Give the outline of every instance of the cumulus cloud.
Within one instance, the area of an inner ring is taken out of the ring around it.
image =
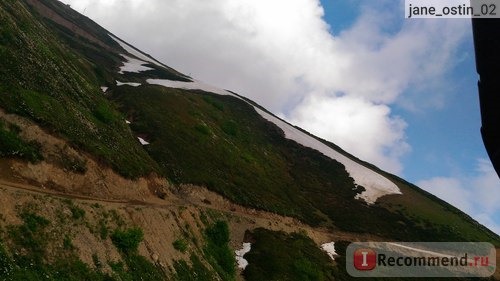
[[[269,0],[213,0],[207,1],[185,0],[62,0],[77,10],[86,14],[120,37],[180,71],[214,85],[235,91],[252,99],[292,122],[339,145],[359,157],[397,174],[402,174],[401,156],[410,149],[405,136],[406,122],[391,112],[391,106],[398,105],[411,110],[417,110],[422,106],[438,106],[442,103],[443,77],[453,65],[451,57],[466,34],[466,22],[439,20],[403,21],[403,1],[371,1],[361,8],[361,13],[352,26],[334,36],[324,18],[324,11],[319,0],[297,0],[291,1]]]
[[[467,177],[463,176],[439,177],[423,180],[417,183],[418,186],[439,197],[470,215],[493,231],[500,235],[500,224],[495,215],[500,214],[500,196],[498,196],[500,188],[500,183],[497,175],[489,160],[485,159],[477,159],[475,174]]]
[[[390,116],[390,107],[380,104],[376,105],[362,98],[349,96],[333,97],[318,95],[311,95],[294,109],[291,120],[294,123],[325,139],[332,140],[347,151],[356,151],[357,156],[363,159],[376,159],[379,164],[392,171],[401,171],[402,168],[398,160],[401,155],[408,151],[409,147],[405,140],[404,130],[407,125],[402,119]],[[353,133],[353,127],[358,129]]]

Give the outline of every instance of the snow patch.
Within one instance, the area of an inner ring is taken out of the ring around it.
[[[127,120],[125,120],[126,125],[127,124],[131,124],[131,122]]]
[[[117,86],[128,85],[135,87],[137,87],[141,85],[141,83],[125,82],[121,82],[117,80],[117,82],[116,80]]]
[[[237,250],[235,251],[237,264],[238,264],[238,268],[243,269],[245,269],[248,264],[248,261],[242,257],[247,253],[250,252],[251,248],[251,243],[243,243],[242,248],[243,249]]]
[[[305,133],[264,111],[256,107],[255,106],[256,111],[265,119],[275,124],[283,130],[286,138],[293,140],[300,144],[314,149],[322,153],[328,157],[337,161],[344,165],[347,171],[354,180],[356,185],[361,185],[366,189],[362,193],[355,196],[356,199],[363,199],[369,204],[373,204],[379,197],[390,194],[401,194],[400,190],[392,181],[368,168],[350,159],[313,137]]]
[[[335,260],[335,258],[334,257],[338,255],[335,250],[334,243],[335,242],[328,242],[330,243],[325,243],[321,245],[321,249],[327,253],[329,257],[333,260]]]
[[[124,72],[133,72],[138,73],[142,71],[153,70],[152,68],[145,66],[145,62],[122,54],[121,56],[125,59],[124,65],[120,67],[120,71],[119,72],[120,74],[124,74]]]
[[[137,137],[139,141],[142,145],[149,145],[150,143],[146,141],[142,138],[141,137]]]
[[[147,83],[157,85],[159,85],[171,88],[179,88],[189,90],[201,90],[222,95],[234,95],[227,91],[218,88],[197,80],[193,80],[193,82],[185,82],[169,80],[161,79],[147,79]]]
[[[105,86],[101,86],[101,90],[104,94],[108,89],[109,88]]]
[[[116,37],[110,34],[108,35],[114,40],[124,49],[130,54],[131,54],[141,60],[147,62],[160,66],[162,66],[162,64],[158,61],[147,56],[133,48],[127,44],[123,41]]]
[[[354,180],[355,185],[364,187],[365,191],[355,196],[355,199],[362,199],[369,205],[374,203],[379,198],[385,195],[394,194],[402,194],[398,187],[390,180],[378,173],[354,161],[340,153],[313,137],[301,131],[280,119],[254,106],[255,110],[264,118],[273,123],[283,130],[286,138],[296,141],[298,143],[316,150],[328,157],[337,161],[344,165],[346,170]],[[172,88],[179,88],[193,90],[197,89],[223,95],[231,95],[241,99],[241,98],[225,90],[220,89],[200,81],[187,82],[183,82],[161,79],[148,79],[146,83],[159,85]]]

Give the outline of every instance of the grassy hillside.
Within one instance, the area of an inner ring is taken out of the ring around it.
[[[311,225],[360,233],[368,233],[389,239],[413,241],[490,241],[500,246],[499,238],[461,212],[431,195],[404,181],[366,164],[394,181],[402,191],[403,195],[384,196],[376,204],[368,206],[362,201],[354,199],[355,195],[363,191],[363,187],[356,187],[343,165],[317,152],[285,138],[281,130],[258,115],[251,105],[241,99],[198,91],[191,91],[148,85],[137,87],[115,85],[116,80],[144,83],[148,77],[187,81],[189,78],[164,65],[148,65],[155,69],[140,73],[118,73],[125,50],[107,35],[107,31],[56,0],[0,1],[0,62],[0,108],[33,120],[50,133],[65,139],[74,147],[128,178],[135,178],[157,173],[178,184],[186,183],[204,186],[239,204],[297,218]],[[33,162],[42,161],[37,143],[24,141],[17,135],[15,127],[0,123],[0,156],[11,158],[19,158]],[[189,264],[177,264],[180,272],[198,264],[194,256]],[[146,139],[151,145],[141,146],[136,136]],[[110,90],[103,95],[100,86],[109,86]],[[131,125],[125,124],[125,119],[132,121]],[[83,167],[79,172],[86,173]]]
[[[158,207],[144,208],[138,205],[120,204],[109,205],[105,202],[94,202],[33,194],[16,190],[11,192],[1,188],[2,198],[7,198],[8,202],[3,201],[0,207],[0,280],[11,281],[27,280],[32,281],[44,280],[57,281],[87,280],[106,281],[125,281],[146,280],[150,281],[171,280],[225,280],[230,281],[236,279],[235,256],[229,247],[230,235],[228,224],[220,215],[216,216],[197,208]],[[135,221],[138,216],[147,216],[149,221],[168,223],[169,227],[158,227],[145,221]],[[183,248],[175,247],[178,240],[183,240]],[[192,220],[182,220],[190,216]],[[161,247],[151,247],[160,243]],[[175,237],[180,237],[174,242]]]
[[[275,232],[260,228],[246,234],[248,235],[247,239],[253,242],[251,251],[243,257],[250,263],[243,272],[246,281],[273,280],[289,280],[304,281],[315,280],[319,281],[334,280],[344,280],[349,279],[347,275],[345,279],[336,279],[338,268],[334,267],[331,260],[310,238],[303,234],[297,233],[288,234],[283,232]]]
[[[151,144],[144,148],[157,162],[164,175],[178,183],[191,183],[205,186],[240,204],[299,218],[313,226],[325,226],[332,229],[339,228],[346,231],[365,232],[400,240],[430,241],[471,240],[498,242],[496,236],[488,231],[477,227],[472,220],[456,209],[433,197],[417,191],[415,187],[394,178],[408,196],[388,196],[384,203],[369,206],[353,197],[363,189],[356,189],[353,182],[341,164],[313,150],[286,139],[278,128],[260,117],[250,105],[235,97],[218,95],[197,91],[191,91],[146,85],[138,87],[122,86],[113,88],[111,97],[132,122],[131,127],[133,131],[145,137]]]
[[[66,46],[52,30],[44,24],[44,21],[20,1],[1,1],[0,6],[0,60],[2,64],[0,71],[0,106],[7,111],[31,118],[51,131],[68,139],[76,146],[92,154],[125,176],[134,177],[148,174],[157,170],[157,166],[144,151],[125,123],[122,115],[102,94],[100,87],[101,83],[96,66],[84,57]],[[110,56],[111,60],[118,64],[116,56]]]

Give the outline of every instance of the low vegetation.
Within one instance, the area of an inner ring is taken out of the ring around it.
[[[62,247],[57,254],[55,259],[49,262],[47,258],[47,248],[52,239],[49,229],[51,222],[45,218],[37,214],[30,210],[22,210],[20,214],[23,223],[19,225],[12,225],[7,228],[7,238],[11,246],[8,252],[3,244],[0,240],[0,279],[8,281],[27,280],[102,280],[115,280],[106,274],[92,269],[78,258],[74,251],[73,247]],[[63,244],[67,244],[67,236],[63,239]]]
[[[92,256],[94,268],[83,262],[78,256],[78,249],[73,245],[71,231],[62,225],[68,221],[52,221],[40,215],[40,204],[30,204],[19,206],[17,212],[22,224],[5,226],[5,229],[0,228],[0,280],[10,281],[27,280],[71,281],[84,280],[108,281],[139,280],[167,280],[165,273],[143,256],[139,255],[137,249],[143,238],[143,233],[142,229],[135,227],[115,230],[111,236],[111,240],[122,255],[122,260],[108,263],[112,272],[104,272],[102,263],[97,255]],[[55,204],[59,209],[56,214],[69,206],[84,211],[71,201],[62,200],[60,204]],[[85,220],[85,216],[68,215],[68,219],[75,221]]]
[[[235,280],[235,273],[236,263],[234,254],[229,245],[229,231],[227,223],[223,221],[216,221],[213,225],[206,229],[205,234],[207,243],[204,252],[210,263],[215,270],[223,280]]]
[[[119,45],[110,38],[105,30],[56,1],[39,0],[71,22],[79,22],[83,30],[94,35],[101,44],[75,34],[68,28],[44,18],[24,1],[0,1],[0,62],[0,106],[4,110],[30,119],[52,134],[68,140],[73,149],[85,152],[127,178],[136,178],[154,173],[162,175],[175,183],[189,183],[204,186],[239,204],[297,218],[311,225],[372,234],[397,240],[424,241],[495,241],[499,244],[497,236],[475,224],[461,212],[411,185],[390,175],[407,196],[384,198],[371,207],[353,197],[364,189],[356,186],[341,164],[311,149],[284,138],[281,130],[260,117],[250,105],[234,97],[148,85],[137,87],[115,86],[115,80],[142,82],[147,78],[161,78],[184,81],[189,79],[171,69],[150,65],[155,69],[142,73],[117,74],[121,62]],[[94,232],[103,242],[110,239],[121,254],[121,260],[110,264],[112,272],[104,273],[98,255],[93,255],[94,269],[82,262],[75,251],[70,231],[53,237],[59,223],[41,216],[37,210],[27,209],[18,213],[21,224],[8,226],[0,232],[0,280],[162,280],[166,278],[157,266],[138,254],[138,248],[144,236],[141,228],[131,227],[113,211],[96,224]],[[255,242],[248,256],[250,265],[245,272],[248,280],[266,280],[272,278],[294,280],[344,280],[348,278],[342,270],[342,257],[337,270],[310,239],[301,234],[287,234],[259,229],[252,234]],[[176,280],[234,280],[236,275],[234,255],[229,247],[229,231],[226,222],[217,221],[210,225],[207,221],[204,240],[189,248],[191,240],[179,239],[172,244],[175,249],[190,256],[190,261],[176,261],[173,265]],[[20,128],[0,121],[0,157],[18,158],[35,163],[43,159],[39,144],[21,139]],[[63,157],[56,164],[68,171],[85,174],[86,161],[75,156]],[[68,204],[70,213],[61,215],[65,222],[83,224],[89,215],[80,205]],[[136,135],[145,135],[151,144],[143,147],[137,140]],[[104,96],[99,87],[104,85],[110,88]],[[134,121],[127,126],[125,118]],[[107,225],[111,219],[117,223]],[[56,248],[58,252],[46,254]]]
[[[114,245],[123,253],[128,255],[136,253],[139,244],[143,239],[144,235],[142,229],[135,227],[134,228],[126,229],[125,230],[117,229],[113,232],[111,236],[111,241],[112,239]]]
[[[186,252],[188,248],[188,244],[187,241],[181,238],[176,240],[172,243],[172,244],[174,248],[175,249],[183,253],[185,253]]]
[[[413,197],[415,201],[430,202],[430,208],[426,216],[417,218],[411,202],[404,202],[408,209],[393,208],[394,203],[389,202],[367,206],[364,201],[354,199],[355,195],[365,190],[360,186],[356,187],[343,165],[312,149],[306,148],[292,141],[285,139],[281,130],[265,120],[248,104],[234,97],[217,95],[198,91],[191,91],[147,85],[138,87],[116,87],[111,97],[128,116],[134,120],[130,128],[137,133],[148,135],[151,144],[146,147],[147,152],[158,163],[163,174],[176,183],[189,183],[205,186],[239,204],[298,218],[313,226],[324,226],[354,232],[367,232],[404,241],[422,241],[431,239],[435,241],[496,240],[485,232],[475,230],[474,223],[448,210],[442,215],[461,222],[468,231],[464,233],[457,227],[452,227],[446,220],[440,221],[440,225],[432,225],[433,213],[440,213],[444,203],[420,194]],[[404,183],[394,179],[403,188],[413,188]]]
[[[40,151],[40,145],[35,142],[29,142],[25,141],[18,135],[19,131],[19,128],[13,125],[7,126],[7,124],[0,119],[0,157],[18,158],[27,160],[34,163],[44,159]]]
[[[229,229],[226,222],[218,220],[211,224],[207,223],[208,227],[204,230],[205,243],[201,257],[208,262],[209,267],[202,262],[198,253],[192,252],[190,256],[190,264],[183,260],[175,261],[174,265],[175,273],[175,280],[186,281],[190,280],[205,281],[218,280],[231,281],[236,279],[236,263],[234,255],[229,245]],[[173,247],[179,248],[183,245],[182,240],[176,240]]]
[[[250,233],[251,240],[255,241],[252,245],[251,251],[244,256],[249,263],[243,273],[247,281],[274,280],[320,281],[329,280],[334,280],[336,270],[330,258],[308,237],[302,234],[297,233],[287,234],[283,232],[275,232],[260,228]]]
[[[20,1],[2,1],[0,5],[0,17],[2,21],[0,28],[0,60],[2,64],[0,71],[0,105],[6,111],[27,117],[53,132],[66,138],[75,146],[89,152],[124,176],[131,178],[147,175],[157,170],[157,165],[145,152],[124,121],[122,114],[103,96],[99,86],[106,83],[105,79],[113,79],[109,75],[95,69],[93,64],[77,51],[69,49],[61,40],[60,34],[47,26],[44,21],[32,15],[29,6]],[[3,129],[0,134],[2,138],[10,146],[2,148],[2,154],[13,154],[17,151],[30,160],[40,160],[32,145],[20,145],[18,140]],[[108,72],[113,71],[113,66],[121,63],[118,55],[101,51],[100,61],[95,57],[95,63],[109,66]],[[76,171],[81,171],[81,167],[75,166]],[[109,57],[103,58],[102,53],[106,53]],[[72,40],[82,40],[74,36]]]
[[[190,261],[191,265],[187,262],[183,260],[175,261],[174,266],[175,271],[174,280],[185,281],[210,281],[219,280],[215,276],[213,272],[204,265],[196,254],[192,254],[190,257]]]

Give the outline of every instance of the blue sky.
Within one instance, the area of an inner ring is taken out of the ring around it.
[[[419,185],[429,191],[450,202],[480,220],[499,233],[500,217],[500,210],[496,208],[488,208],[481,210],[482,196],[474,196],[474,191],[482,186],[470,186],[478,183],[477,179],[486,176],[478,170],[478,160],[488,167],[489,160],[480,135],[480,129],[481,123],[477,90],[478,75],[476,74],[472,32],[469,19],[440,19],[431,21],[437,26],[445,21],[464,21],[468,24],[463,40],[455,46],[454,63],[443,77],[444,95],[440,104],[434,107],[428,107],[423,110],[413,111],[396,103],[391,106],[393,113],[402,117],[408,124],[405,130],[406,139],[412,150],[400,158],[404,168],[402,172],[404,178]],[[329,23],[333,34],[339,34],[354,24],[364,1],[354,0],[321,0],[325,13],[324,19]],[[494,202],[498,202],[500,195],[498,180],[489,166],[487,185],[493,185],[487,189]],[[394,24],[395,31],[408,21],[429,21],[429,19],[405,19],[401,16],[399,23]],[[398,7],[394,5],[388,9],[397,11]],[[446,194],[458,193],[456,197]],[[410,87],[406,92],[412,92]],[[488,214],[478,214],[484,211]],[[466,188],[470,192],[463,192]]]
[[[209,1],[187,0],[62,0],[78,11],[83,12],[118,36],[180,71],[204,81],[249,97],[290,122],[339,145],[349,152],[390,172],[397,174],[448,201],[500,234],[500,181],[494,172],[484,150],[479,131],[480,125],[475,66],[470,21],[466,19],[404,19],[404,0],[296,0],[284,2],[280,0],[213,0]]]
[[[480,115],[477,91],[477,82],[478,76],[475,69],[475,63],[472,31],[471,26],[466,32],[465,38],[457,47],[456,64],[446,75],[445,84],[448,88],[442,104],[434,108],[428,108],[424,111],[414,112],[396,104],[392,107],[394,114],[399,115],[409,124],[406,130],[407,139],[412,148],[410,152],[402,158],[405,178],[413,182],[434,177],[459,173],[473,173],[476,159],[487,157],[480,135]],[[324,19],[330,24],[332,34],[338,34],[352,25],[360,13],[360,9],[367,1],[353,0],[321,0],[325,13]],[[406,21],[416,21],[403,18],[403,14],[399,13],[400,21],[393,25],[396,30]],[[433,22],[437,25],[444,21],[464,21],[468,23],[469,19],[438,19]],[[401,6],[393,5],[389,6],[385,5],[386,9],[396,12],[401,11]],[[415,19],[419,21],[429,21],[429,19]],[[379,5],[375,0],[373,6]],[[407,93],[412,91],[408,88]]]

